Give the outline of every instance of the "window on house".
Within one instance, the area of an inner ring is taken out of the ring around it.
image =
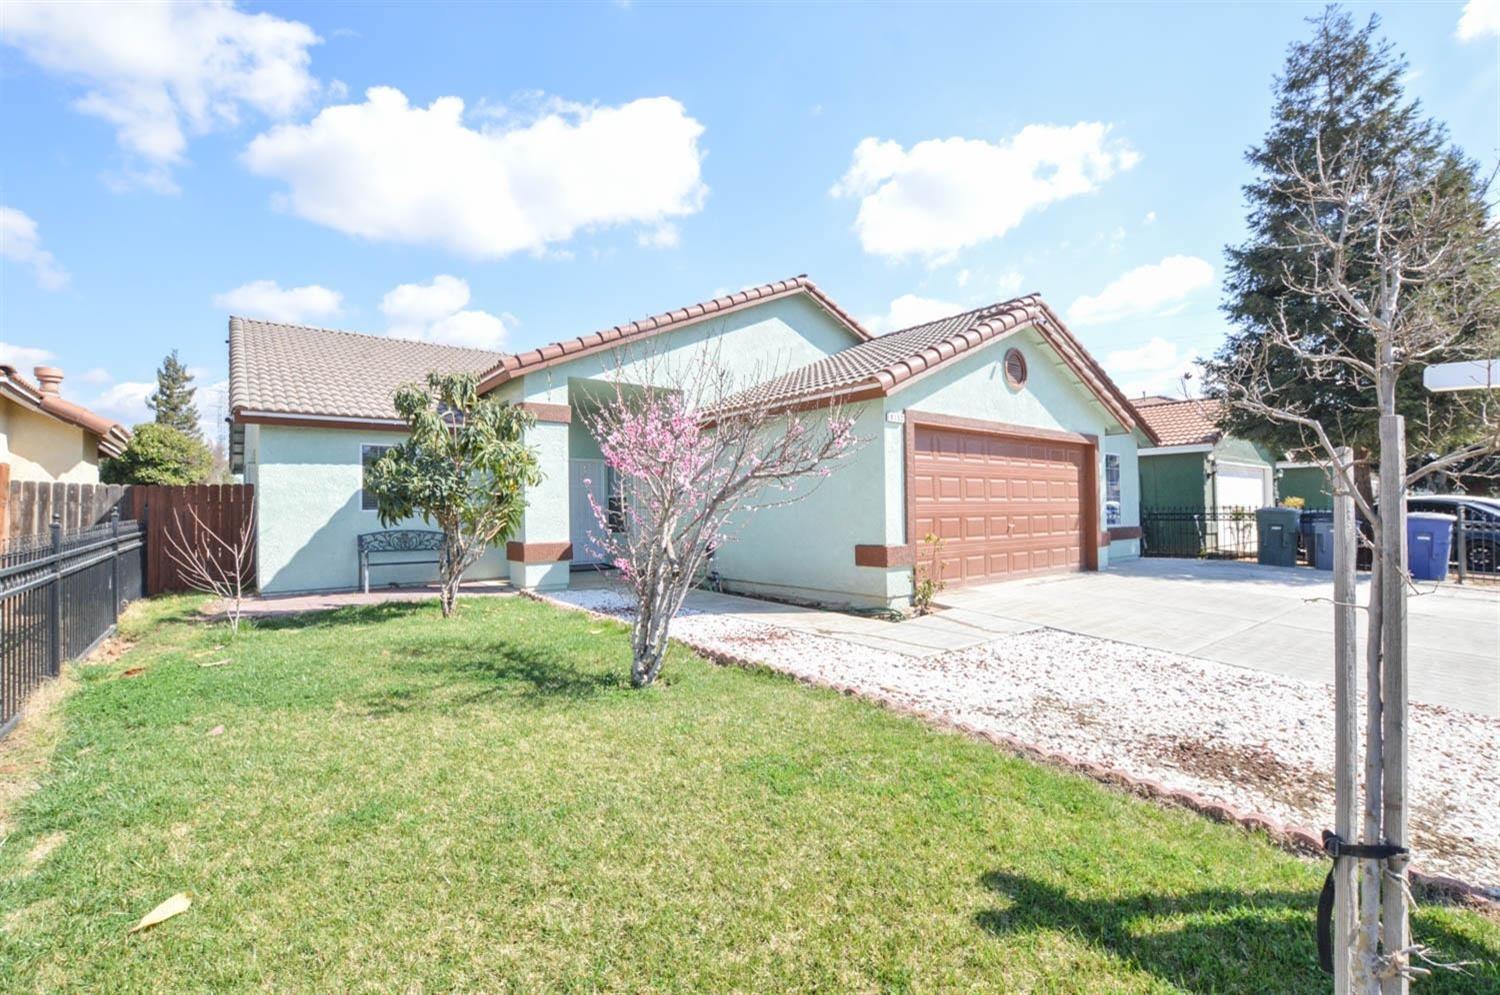
[[[625,528],[625,499],[623,482],[613,467],[606,466],[606,492],[607,498],[606,523],[610,533],[622,533]]]
[[[1105,454],[1105,465],[1106,501],[1105,507],[1107,527],[1120,525],[1122,520],[1121,507],[1121,470],[1120,457],[1116,454]]]
[[[369,511],[377,511],[377,501],[369,489],[368,484],[370,470],[378,459],[393,447],[389,445],[362,445],[361,450],[362,478],[361,496],[360,500],[362,510]]]

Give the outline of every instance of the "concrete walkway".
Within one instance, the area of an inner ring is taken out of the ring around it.
[[[1160,559],[1144,559],[1092,574],[1074,574],[955,590],[940,595],[939,603],[974,616],[1049,627],[1163,650],[1325,684],[1332,683],[1332,585],[1330,575],[1305,568],[1277,568],[1237,562]],[[1426,584],[1409,600],[1410,690],[1411,699],[1500,717],[1500,588]],[[1369,592],[1367,579],[1359,583],[1361,604]]]
[[[1038,628],[1038,624],[959,609],[897,622],[732,595],[696,590],[689,592],[684,604],[685,610],[710,614],[734,615],[804,633],[834,638],[858,645],[917,658],[922,658],[979,645],[1012,633]],[[570,586],[574,589],[613,587],[607,573],[575,572]]]
[[[280,595],[249,598],[243,604],[243,615],[247,618],[273,618],[335,609],[352,606],[380,604],[390,602],[418,602],[437,599],[440,590],[435,584],[425,586],[376,588],[367,593],[357,591]],[[468,581],[460,585],[460,597],[515,595],[516,591],[506,580]],[[211,603],[203,608],[204,614],[217,615],[223,613],[220,603]]]

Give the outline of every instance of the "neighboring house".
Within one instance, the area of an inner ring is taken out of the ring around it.
[[[1332,486],[1328,469],[1324,464],[1285,460],[1276,462],[1276,487],[1278,500],[1296,497],[1304,499],[1304,508],[1322,510],[1331,509],[1333,505]]]
[[[0,463],[8,480],[73,483],[98,483],[100,456],[118,457],[130,439],[126,427],[60,397],[63,372],[55,367],[41,366],[34,368],[35,384],[20,375],[13,365],[0,365]]]
[[[1139,399],[1132,402],[1143,423],[1153,431],[1159,443],[1139,450],[1141,503],[1144,509],[1195,512],[1266,507],[1275,503],[1275,460],[1267,450],[1247,440],[1224,434],[1217,424],[1221,412],[1220,401],[1196,399],[1175,399],[1159,396]]]
[[[361,488],[361,467],[403,430],[390,403],[395,386],[434,370],[478,372],[483,393],[523,406],[538,418],[528,440],[538,451],[544,481],[531,491],[520,534],[480,563],[473,576],[504,576],[526,588],[565,588],[572,569],[597,563],[589,496],[604,498],[608,472],[579,415],[618,373],[627,383],[683,361],[712,356],[755,403],[826,418],[827,404],[841,402],[863,444],[800,502],[761,510],[715,557],[714,568],[726,589],[822,604],[874,607],[900,606],[911,596],[913,563],[928,532],[943,536],[943,572],[951,584],[973,583],[1065,570],[1096,569],[1139,554],[1137,435],[1155,442],[1127,400],[1039,296],[1023,297],[875,338],[806,278],[799,276],[512,356],[235,318],[230,319],[231,418],[247,481],[257,484],[260,586],[266,592],[350,588],[356,581],[355,535],[381,528]]]

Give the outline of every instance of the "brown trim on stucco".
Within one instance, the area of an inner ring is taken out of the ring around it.
[[[506,547],[507,561],[531,564],[571,561],[573,553],[571,542],[541,543],[532,543],[509,541]]]
[[[857,544],[854,548],[855,565],[861,567],[889,568],[894,567],[911,567],[914,563],[914,553],[911,545],[881,545]]]
[[[257,413],[235,413],[232,418],[234,423],[249,424],[336,429],[350,429],[371,432],[406,432],[409,428],[404,422],[394,421],[327,418],[303,416],[295,414]]]
[[[915,472],[915,434],[918,427],[954,430],[1076,445],[1084,449],[1080,537],[1084,570],[1099,570],[1099,543],[1089,541],[1090,536],[1101,536],[1099,508],[1099,438],[1094,435],[1030,427],[963,417],[921,412],[908,409],[905,413],[904,456],[905,527],[908,545],[915,542],[915,501],[913,483]]]
[[[514,406],[533,415],[537,422],[567,424],[571,422],[571,408],[565,404],[553,404],[537,402],[520,402]]]
[[[1142,529],[1138,526],[1116,526],[1108,528],[1108,536],[1111,541],[1130,540],[1142,538]]]

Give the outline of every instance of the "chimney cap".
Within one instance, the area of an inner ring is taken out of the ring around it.
[[[60,393],[60,384],[64,377],[63,371],[58,367],[50,366],[35,366],[34,374],[39,384],[42,393],[55,395]]]

